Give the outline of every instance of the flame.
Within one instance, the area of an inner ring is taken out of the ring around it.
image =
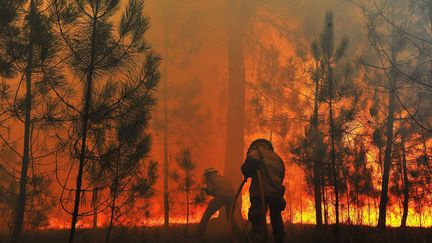
[[[308,191],[304,172],[291,161],[288,155],[284,157],[288,172],[285,183],[287,190],[285,197],[288,206],[282,214],[285,222],[297,224],[315,224],[315,213],[313,196]],[[342,203],[340,208],[341,222],[345,224],[350,224],[374,226],[378,220],[378,198],[364,197],[362,199],[365,205],[359,208],[351,206],[349,210],[346,204]],[[157,198],[150,207],[151,215],[147,217],[137,209],[137,214],[118,224],[125,226],[137,226],[156,227],[164,224],[163,209],[160,205],[162,198]],[[407,222],[407,226],[415,226],[432,227],[432,214],[430,205],[419,205],[411,197]],[[220,149],[223,145],[223,139],[211,139],[217,144],[204,144],[203,148],[197,149],[198,159],[203,162],[202,166],[211,166],[217,161],[223,161],[223,153],[220,153]],[[295,56],[296,49],[293,43],[288,43],[279,36],[275,31],[265,27],[267,35],[261,36],[263,42],[273,45],[286,56]],[[170,224],[186,224],[187,221],[192,224],[198,223],[205,209],[205,206],[196,206],[191,208],[191,214],[189,220],[186,219],[184,208],[177,208],[171,213]],[[380,192],[381,169],[379,164],[375,162],[378,152],[373,146],[369,146],[369,153],[367,153],[367,164],[373,171],[373,183],[376,189]],[[391,197],[387,213],[387,226],[399,227],[402,213],[400,204],[396,198]],[[70,216],[65,213],[59,215],[51,213],[46,226],[40,228],[45,229],[70,229]],[[241,196],[241,214],[246,220],[250,205],[248,192],[249,182],[243,189]],[[206,105],[210,104],[215,111],[219,108],[213,100],[217,100],[218,92],[208,92],[200,98]],[[246,57],[247,75],[249,81],[255,81],[256,74],[252,68],[254,64],[251,57]],[[213,68],[213,64],[207,56],[217,57],[224,60],[225,56],[221,57],[215,54],[210,55],[202,51],[199,61]],[[78,228],[92,228],[91,217],[83,217],[77,223]],[[108,216],[101,213],[98,217],[98,227],[108,227]],[[330,198],[328,208],[329,223],[334,223],[334,209]],[[296,60],[295,64],[307,67],[313,64],[313,60]],[[252,137],[267,136],[263,131],[249,133],[247,140]],[[209,76],[205,67],[195,71],[201,71],[201,79],[206,80]],[[301,94],[311,95],[311,90],[303,86],[299,88]],[[289,27],[293,32],[298,31],[301,27],[293,21]],[[206,82],[215,86],[211,89],[208,85],[206,90],[216,90],[221,83],[215,82]],[[161,155],[160,147],[156,144],[153,148],[156,157]],[[303,70],[298,70],[300,79],[309,79]],[[211,76],[216,76],[215,80],[223,78],[221,73],[212,72]],[[178,70],[173,70],[172,76],[180,76],[177,72],[182,73]],[[346,195],[341,195],[341,202],[346,201]],[[354,133],[363,133],[367,132],[359,129]],[[412,150],[421,150],[421,146],[419,145]],[[287,64],[285,60],[280,60],[281,64]],[[300,96],[300,100],[305,100],[305,96]],[[287,111],[294,115],[298,115],[292,111]],[[295,137],[291,134],[288,140]],[[218,129],[212,129],[216,131],[219,138]],[[432,145],[428,140],[428,148]],[[218,50],[212,46],[211,50]],[[354,139],[347,136],[347,140]],[[328,188],[329,196],[332,192]],[[213,218],[218,216],[217,212]],[[182,80],[186,78],[178,78]]]
[[[308,195],[302,192],[301,197],[296,198],[286,194],[287,207],[282,214],[284,222],[296,224],[315,224],[315,209],[312,195]],[[341,204],[340,213],[340,219],[343,224],[350,224],[370,226],[377,226],[379,210],[378,211],[379,199],[364,197],[365,206],[358,208],[352,208],[351,206],[349,213],[345,204]],[[407,226],[418,227],[432,227],[432,215],[431,208],[427,207],[422,208],[420,213],[414,211],[413,209],[414,203],[412,197],[411,199],[407,221]],[[392,227],[399,227],[401,222],[402,211],[398,204],[392,204],[387,207],[387,226]],[[250,206],[248,190],[249,186],[249,183],[244,186],[242,197],[242,216],[247,219],[247,213]],[[295,209],[291,218],[289,215],[289,200],[294,200],[300,207]],[[335,223],[335,214],[333,206],[329,203],[329,223]],[[298,187],[294,190],[302,190],[306,191],[307,190],[300,185],[293,185]],[[342,196],[341,201],[347,200],[345,196]],[[267,214],[267,222],[269,222],[269,217]],[[300,169],[297,173],[301,173]]]

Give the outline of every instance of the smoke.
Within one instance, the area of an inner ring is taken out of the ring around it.
[[[309,68],[312,63],[309,50],[311,41],[318,38],[324,26],[323,20],[327,10],[334,11],[335,39],[340,40],[344,35],[350,39],[345,61],[353,63],[366,47],[366,21],[355,1],[343,0],[272,0],[268,1],[247,0],[235,2],[257,3],[249,22],[243,25],[244,39],[244,53],[246,81],[246,102],[245,145],[259,136],[269,138],[275,143],[276,150],[284,159],[287,169],[286,179],[287,193],[287,210],[284,216],[290,222],[314,223],[312,192],[307,182],[311,180],[303,169],[296,165],[290,152],[293,141],[305,132],[305,124],[310,118],[313,92],[312,88],[305,85],[310,78]],[[164,158],[164,145],[165,101],[167,109],[168,158],[171,164],[175,164],[175,155],[184,148],[190,148],[191,157],[197,166],[195,174],[197,182],[201,179],[201,172],[208,167],[213,167],[224,173],[228,96],[228,65],[227,26],[233,25],[227,16],[228,1],[200,0],[177,1],[173,0],[148,0],[143,11],[150,17],[149,43],[162,58],[161,72],[162,76],[157,95],[158,104],[152,116],[151,134],[153,143],[150,156],[162,165]],[[162,203],[163,199],[163,172],[161,168],[154,198],[149,202],[153,207],[137,219],[143,224],[160,224],[163,211]],[[70,219],[63,216],[59,207],[50,213],[50,224],[58,226]],[[375,208],[368,212],[369,218],[362,215],[362,222],[376,222],[376,201],[372,201],[367,203]],[[192,221],[197,221],[203,210],[203,206],[197,206],[192,211]],[[390,213],[390,222],[396,226],[399,213],[397,208]],[[51,183],[53,195],[57,196],[60,190],[58,183]],[[243,214],[247,209],[247,202],[246,187],[243,199]],[[67,167],[61,167],[60,177],[66,177]],[[11,138],[23,137],[20,128]],[[373,173],[378,174],[379,168],[375,164]],[[374,160],[374,156],[368,155],[368,160]],[[379,178],[375,177],[374,181],[378,184]],[[177,217],[176,221],[184,222]],[[372,153],[378,152],[371,148]],[[71,179],[76,175],[72,172]],[[182,209],[176,208],[174,212]]]

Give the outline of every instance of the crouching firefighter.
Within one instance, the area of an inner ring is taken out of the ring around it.
[[[242,165],[241,170],[245,178],[252,178],[249,191],[251,205],[248,214],[248,220],[252,223],[251,242],[265,242],[267,237],[267,232],[266,215],[268,208],[270,211],[270,218],[273,231],[274,242],[283,242],[284,236],[284,227],[281,212],[285,210],[286,204],[284,197],[285,189],[283,183],[285,172],[285,167],[283,162],[279,155],[275,153],[271,142],[265,139],[257,139],[251,143],[247,153],[247,157]]]
[[[211,217],[217,211],[225,206],[227,221],[228,219],[232,204],[234,200],[235,194],[234,190],[231,184],[228,179],[219,174],[218,170],[211,168],[209,168],[204,171],[204,176],[205,186],[202,192],[208,195],[214,197],[209,203],[199,223],[197,231],[197,235],[200,239],[204,236],[204,232]],[[239,230],[236,224],[234,224],[234,232],[238,232]]]

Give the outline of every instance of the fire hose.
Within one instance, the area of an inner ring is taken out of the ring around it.
[[[233,242],[236,243],[238,243],[238,240],[236,236],[233,231],[233,226],[234,212],[237,205],[237,201],[241,193],[244,186],[248,179],[249,178],[244,178],[239,187],[234,198],[234,200],[230,209],[229,215],[228,218],[228,229]]]
[[[228,226],[229,232],[234,243],[238,243],[238,239],[236,235],[234,234],[233,229],[234,212],[237,205],[237,201],[248,178],[244,178],[237,190],[234,200],[230,209],[229,215],[228,218]],[[260,197],[262,206],[262,211],[264,219],[266,223],[266,214],[267,208],[265,202],[264,191],[261,172],[257,169],[257,175],[260,193]],[[265,223],[265,238],[264,242],[267,242],[267,224]],[[249,236],[247,241],[251,242],[251,240]]]

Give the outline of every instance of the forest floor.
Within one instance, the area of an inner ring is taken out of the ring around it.
[[[358,226],[349,226],[345,225],[341,227],[338,242],[334,233],[333,227],[328,226],[318,230],[312,225],[290,224],[286,226],[286,236],[285,242],[305,242],[322,243],[345,242],[349,243],[356,242],[370,242],[374,243],[385,242],[397,243],[407,242],[432,243],[432,229],[428,228],[415,228],[409,227],[405,229],[397,228],[388,228],[385,234],[372,227]],[[151,227],[117,228],[113,230],[110,242],[117,243],[165,242],[180,243],[184,242],[227,243],[231,242],[231,238],[226,232],[225,225],[218,222],[210,222],[206,232],[205,239],[198,240],[196,236],[190,236],[185,239],[185,225],[172,225],[168,234],[164,234],[163,226]],[[68,230],[42,230],[44,231],[30,232],[24,235],[23,243],[58,243],[67,242]],[[77,234],[75,242],[82,243],[100,243],[105,242],[106,229],[91,230],[89,229],[80,229]],[[197,225],[192,223],[188,230],[192,235]],[[5,243],[9,241],[4,235],[0,237],[0,243]],[[269,233],[269,243],[274,241]],[[271,226],[269,226],[269,232],[271,232]]]

